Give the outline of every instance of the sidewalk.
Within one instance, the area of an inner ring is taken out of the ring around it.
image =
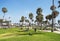
[[[52,32],[49,30],[42,30],[45,32]],[[56,33],[60,34],[60,31],[54,31],[54,33]]]

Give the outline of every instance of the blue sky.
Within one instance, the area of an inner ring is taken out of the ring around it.
[[[35,19],[36,13],[36,9],[38,8],[42,8],[43,10],[42,14],[44,15],[44,19],[45,21],[45,16],[49,14],[51,14],[50,6],[52,5],[52,0],[0,0],[0,18],[4,18],[1,16],[3,16],[3,12],[1,11],[3,7],[6,7],[8,11],[5,16],[6,20],[7,19],[10,17],[11,17],[10,20],[12,20],[12,23],[16,23],[14,22],[18,23],[20,19],[21,16],[26,16],[27,18],[29,14],[31,11],[34,15],[34,19]],[[58,5],[58,0],[55,0],[55,6],[57,7]],[[56,19],[56,21],[60,19],[60,13],[59,15]],[[57,8],[55,9],[60,12],[60,8]]]

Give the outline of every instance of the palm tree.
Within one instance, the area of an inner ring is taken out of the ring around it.
[[[43,16],[41,15],[37,15],[36,18],[40,25],[41,22],[41,28],[42,26]]]
[[[22,16],[20,22],[22,22],[22,27],[23,25],[23,23],[25,18],[26,17]]]
[[[48,22],[49,19],[49,22],[52,18],[52,16],[50,14],[45,17],[47,22]]]
[[[29,26],[30,25],[26,23],[29,23],[29,19],[28,21],[27,17],[25,17],[25,26]]]
[[[49,20],[50,21],[52,19],[52,15],[50,14],[46,16],[46,20],[48,21]],[[49,23],[49,24],[50,24],[51,23]]]
[[[46,20],[44,21],[43,22],[44,27],[43,30],[45,30],[46,29],[48,21]]]
[[[4,13],[3,20],[5,16],[5,14],[7,11],[8,10],[4,7],[3,6],[2,11]]]
[[[41,8],[38,8],[36,12],[37,14],[36,19],[40,24],[41,22],[41,29],[42,27],[42,23],[43,19],[42,10]]]
[[[46,18],[47,21],[49,18],[48,14],[45,18]]]
[[[35,20],[34,23],[35,21],[35,26],[38,21],[36,20]]]
[[[39,15],[42,13],[42,9],[40,8],[38,8],[36,12],[38,16]]]
[[[26,18],[25,22],[29,22],[28,18],[27,20]]]
[[[19,21],[22,22],[22,20]],[[22,25],[23,24],[19,25],[22,26]]]
[[[52,0],[52,5],[50,9],[52,10],[52,29],[51,29],[51,32],[53,32],[53,29],[54,29],[54,19],[58,14],[57,15],[56,14],[54,15],[54,13],[53,12],[55,12],[56,13],[55,9],[56,10],[56,8],[54,4],[54,0]],[[60,1],[57,2],[59,3],[58,9],[60,7]],[[56,15],[56,16],[55,15]]]
[[[59,12],[55,10],[56,11],[54,11],[51,13],[55,16],[52,18],[56,18],[58,16]]]
[[[29,17],[32,22],[33,22],[33,14],[31,13],[29,13]]]
[[[52,19],[52,15],[48,15],[49,18],[47,19],[51,20]]]
[[[58,16],[59,12],[55,10],[52,12],[52,27],[51,32],[55,31],[54,30],[54,19]]]
[[[28,27],[27,30],[29,30],[29,24],[28,25],[29,21],[27,18],[25,21],[27,23],[26,26]]]
[[[45,17],[48,22],[49,19],[49,22],[52,18],[52,15],[50,14]]]
[[[52,12],[53,13],[46,16],[46,19],[51,20],[52,18],[53,17],[53,20],[58,16],[59,12],[55,10],[55,11]],[[52,33],[54,29],[53,29],[53,26],[51,30]],[[54,20],[52,24],[52,26],[54,25]],[[53,15],[55,15],[53,16]]]
[[[60,20],[58,20],[58,24],[60,25]]]

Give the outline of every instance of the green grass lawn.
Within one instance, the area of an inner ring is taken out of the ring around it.
[[[24,32],[25,29],[21,30],[20,28],[10,28],[8,29],[0,29],[0,41],[60,41],[60,34],[58,34],[50,32],[44,32],[37,30],[37,32],[33,32],[35,31],[33,29],[28,31],[26,31]]]

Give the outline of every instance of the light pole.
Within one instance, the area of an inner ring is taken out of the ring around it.
[[[51,32],[55,31],[54,30],[54,13],[53,12],[54,12],[56,8],[54,4],[54,0],[52,0],[52,5],[50,9],[52,10],[52,24]],[[60,1],[58,1],[59,4],[58,9],[60,6]]]

